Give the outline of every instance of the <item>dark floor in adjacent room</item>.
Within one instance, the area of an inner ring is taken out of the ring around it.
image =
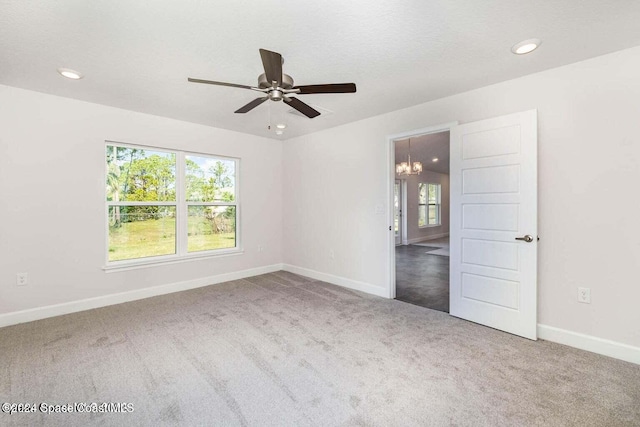
[[[410,245],[396,247],[396,299],[408,303],[449,313],[449,256],[429,255],[430,251],[438,250],[438,247]]]

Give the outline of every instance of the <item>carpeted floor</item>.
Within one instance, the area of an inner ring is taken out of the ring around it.
[[[431,255],[432,252],[440,248],[412,245],[396,246],[396,299],[413,304],[440,311],[449,312],[449,297],[450,293],[449,274],[449,257]]]
[[[123,414],[0,414],[0,425],[271,425],[276,426],[343,425],[406,426],[410,425],[509,426],[639,426],[640,418],[640,366],[543,341],[534,342],[451,317],[446,314],[393,300],[387,300],[281,272],[0,329],[0,401],[18,403],[131,402],[135,411]]]

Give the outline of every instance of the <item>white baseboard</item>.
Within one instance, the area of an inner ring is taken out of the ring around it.
[[[640,364],[640,348],[625,344],[588,335],[574,332],[546,325],[538,324],[538,337],[541,339],[558,343],[614,358],[637,364]]]
[[[265,266],[175,283],[86,299],[3,314],[0,314],[0,328],[21,323],[113,305],[142,299],[221,283],[273,272],[283,270],[343,287],[360,291],[388,299],[387,289],[362,282],[287,264],[275,264]],[[538,334],[539,338],[637,364],[640,364],[640,348],[625,344],[588,335],[570,331],[546,325],[538,324]]]
[[[8,313],[0,314],[0,327],[12,325],[67,314],[113,305],[176,292],[197,288],[258,275],[283,270],[282,264],[276,264],[248,269],[235,272],[227,273],[191,280],[135,290],[58,304]]]
[[[353,280],[342,277],[320,272],[313,270],[288,264],[283,264],[282,269],[286,271],[329,283],[343,287],[360,291],[385,298],[388,298],[388,289],[376,286],[363,282]]]
[[[445,233],[436,234],[428,236],[415,238],[407,240],[402,244],[406,245],[416,243],[424,242],[426,241],[438,239],[444,237],[449,237],[449,232]]]

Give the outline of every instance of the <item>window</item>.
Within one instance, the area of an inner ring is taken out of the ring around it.
[[[238,247],[237,234],[238,201],[236,185],[239,160],[185,152],[107,143],[106,148],[106,205],[108,236],[107,263],[111,265],[136,263],[163,260],[236,251]]]
[[[441,224],[441,184],[419,183],[419,205],[418,222],[420,227],[436,226]]]

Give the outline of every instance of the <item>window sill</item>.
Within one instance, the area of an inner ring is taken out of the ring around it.
[[[429,225],[419,226],[419,229],[429,228],[440,227],[443,225],[441,224],[433,224]]]
[[[103,266],[102,269],[106,273],[116,272],[144,268],[174,264],[216,258],[231,256],[235,256],[244,254],[244,250],[240,249],[234,249],[230,250],[218,251],[214,253],[210,252],[206,252],[181,256],[174,255],[158,257],[155,257],[143,260],[123,261],[117,261]]]

